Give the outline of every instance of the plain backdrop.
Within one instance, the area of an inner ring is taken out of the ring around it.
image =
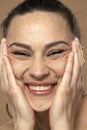
[[[59,0],[68,6],[70,9],[71,7],[71,9],[75,15],[78,21],[80,27],[82,38],[82,45],[84,48],[84,53],[86,62],[85,66],[84,77],[84,86],[86,90],[87,86],[86,84],[87,76],[87,66],[86,68],[87,62],[87,57],[86,59],[87,55],[87,0]],[[24,0],[0,0],[0,23],[1,23],[3,19],[7,16],[8,12],[19,3],[23,1]],[[3,94],[0,90],[0,125],[4,123],[10,119],[6,112],[6,103],[3,96]],[[1,29],[0,31],[0,41],[2,37],[1,33]]]

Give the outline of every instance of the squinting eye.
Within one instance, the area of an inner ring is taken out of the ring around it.
[[[17,56],[29,56],[30,58],[31,54],[29,53],[17,51],[13,51],[15,52],[10,52]]]
[[[46,55],[49,56],[53,56],[58,55],[64,52],[64,50],[60,49],[62,50],[57,50],[53,51]]]

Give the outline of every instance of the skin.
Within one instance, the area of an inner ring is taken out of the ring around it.
[[[16,16],[12,21],[8,31],[7,40],[5,39],[2,40],[2,49],[1,55],[3,56],[2,63],[2,71],[1,75],[2,79],[0,80],[2,81],[1,88],[5,94],[7,100],[11,107],[10,108],[12,114],[14,118],[15,129],[18,130],[26,129],[27,130],[34,130],[35,118],[36,116],[39,123],[39,126],[41,130],[57,130],[58,128],[63,130],[74,130],[73,125],[75,117],[76,112],[78,108],[81,98],[81,87],[82,89],[81,83],[82,67],[83,69],[84,60],[80,44],[78,39],[73,37],[73,36],[65,19],[61,15],[47,12],[35,12],[21,16]],[[46,82],[50,82],[54,83],[58,83],[52,93],[45,96],[35,96],[30,93],[27,89],[25,85],[26,82],[37,82],[41,83]],[[50,56],[47,55],[52,51],[58,49],[68,50],[67,53],[61,54],[57,53],[56,55],[53,54]],[[12,53],[16,50],[20,50],[26,52],[32,56],[16,55]],[[54,42],[58,42],[60,41],[64,41],[68,43],[68,45],[64,44],[58,44],[53,46],[46,49],[46,46]],[[31,47],[31,49],[27,48],[25,49],[21,47],[15,45],[11,45],[15,42],[20,43],[27,45]],[[36,115],[35,112],[33,112],[36,111]],[[67,112],[66,110],[67,107]]]
[[[32,49],[32,51],[28,49],[24,50],[30,53],[32,55],[30,59],[29,56],[27,58],[25,57],[20,60],[18,58],[22,58],[20,56],[17,58],[15,58],[12,56],[10,56],[11,64],[12,62],[13,70],[15,75],[18,80],[22,80],[23,78],[23,83],[30,82],[48,82],[52,81],[53,83],[58,82],[60,82],[64,72],[66,63],[66,57],[58,66],[59,60],[58,55],[56,59],[56,57],[49,56],[49,59],[46,55],[53,49],[69,48],[68,46],[64,45],[64,44],[59,47],[58,45],[50,48],[46,50],[45,47],[46,45],[56,41],[60,41],[62,40],[67,42],[67,43],[71,42],[72,38],[72,34],[71,34],[67,24],[61,16],[57,17],[57,15],[53,15],[49,13],[43,13],[37,12],[39,13],[34,13],[26,15],[23,17],[16,17],[12,22],[8,32],[7,41],[8,39],[8,44],[11,44],[15,42],[23,43],[30,46]],[[29,93],[28,94],[30,98],[30,103],[33,109],[37,111],[43,111],[47,110],[51,106],[55,93],[53,93],[50,95],[43,97],[35,97]],[[17,50],[17,46],[16,48],[16,50],[14,46],[10,47],[11,51]],[[59,33],[61,29],[62,31],[61,32],[59,36]],[[18,29],[17,25],[18,23],[19,27]],[[45,20],[47,21],[43,23],[42,21],[46,21]],[[58,25],[57,27],[57,23],[58,21]],[[64,28],[63,31],[62,28],[62,27]],[[23,23],[21,22],[22,20],[23,22]],[[60,23],[64,22],[63,23],[63,24]],[[14,32],[16,31],[17,33]],[[15,33],[16,35],[13,34]],[[18,65],[16,64],[19,63]],[[21,70],[19,69],[22,68]]]

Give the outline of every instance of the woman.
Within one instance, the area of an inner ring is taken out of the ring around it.
[[[2,58],[1,65],[1,88],[4,93],[5,97],[9,107],[9,112],[13,119],[13,124],[7,125],[9,130],[43,130],[76,130],[75,122],[77,113],[81,100],[83,88],[82,83],[82,73],[84,60],[80,42],[80,34],[78,25],[74,16],[68,8],[57,0],[26,0],[15,8],[10,13],[4,21],[2,25],[3,27],[3,38],[1,42],[1,60]],[[7,126],[1,127],[1,129],[5,129],[7,130]]]

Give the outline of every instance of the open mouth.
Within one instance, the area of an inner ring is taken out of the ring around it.
[[[26,83],[27,90],[30,91],[28,92],[36,96],[45,96],[50,94],[54,91],[56,86],[57,86],[57,83],[40,83],[42,84],[38,83],[40,84],[36,83]]]

